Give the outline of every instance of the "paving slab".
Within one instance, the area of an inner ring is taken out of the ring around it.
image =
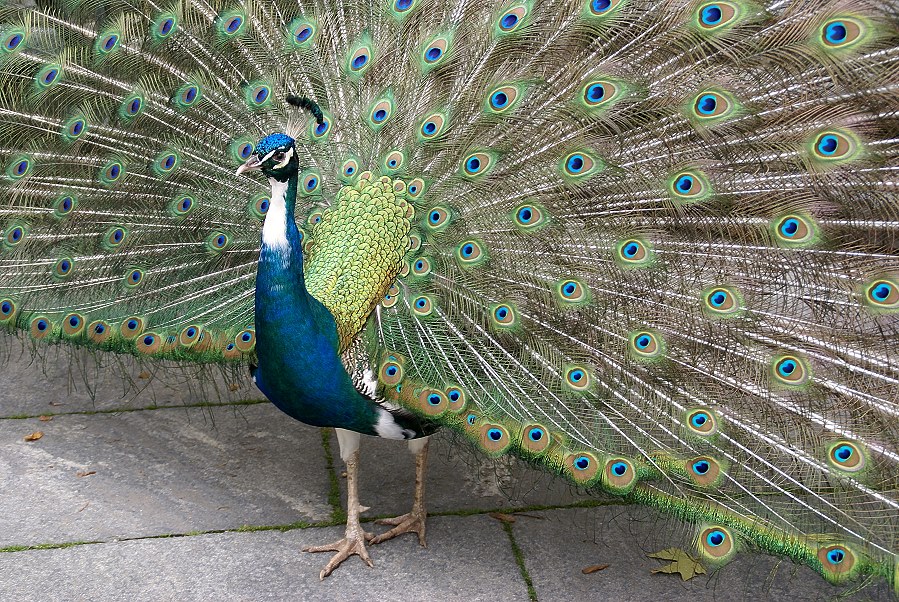
[[[695,554],[691,538],[692,532],[676,521],[666,519],[652,510],[628,506],[607,506],[587,509],[562,509],[531,513],[518,517],[512,528],[539,600],[613,600],[619,602],[654,602],[671,600],[710,601],[728,601],[787,600],[801,602],[822,602],[828,600],[894,600],[884,582],[853,594],[850,587],[834,587],[808,567],[765,555],[743,552],[719,569],[684,582],[679,575],[650,573],[667,563],[650,558],[646,554],[674,546]],[[606,564],[608,568],[589,574],[581,572],[585,567]]]
[[[32,341],[2,334],[0,338],[0,417],[64,412],[99,411],[123,407],[134,408],[190,404],[200,402],[230,402],[246,399],[261,399],[265,397],[255,387],[245,369],[210,366],[205,368],[145,363],[134,357],[98,352],[61,345],[35,345]]]
[[[510,550],[508,539],[497,521],[484,517],[438,517],[428,521],[430,548],[421,548],[412,536],[369,548],[376,566],[369,568],[357,558],[351,558],[323,582],[317,576],[329,555],[301,553],[301,547],[331,541],[342,535],[342,528],[316,528],[282,532],[231,533],[89,545],[56,550],[42,550],[0,554],[0,599],[21,601],[74,600],[184,601],[245,600],[379,600],[384,602],[419,600],[476,601],[528,601],[527,591]]]
[[[112,414],[57,416],[47,423],[36,419],[0,420],[0,547],[141,536],[234,528],[244,525],[275,525],[329,520],[332,508],[328,503],[329,480],[320,430],[294,421],[269,404],[207,408],[173,408]],[[25,435],[42,430],[43,438],[33,442],[24,441]]]

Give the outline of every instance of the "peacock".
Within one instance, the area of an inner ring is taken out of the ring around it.
[[[691,553],[713,568],[749,549],[807,564],[833,583],[884,581],[899,589],[899,33],[895,7],[871,0],[444,0],[135,0],[9,0],[0,7],[0,228],[0,325],[41,354],[55,344],[135,356],[166,366],[222,366],[251,371],[255,384],[281,411],[309,425],[335,427],[349,479],[345,538],[307,550],[335,552],[321,573],[323,579],[352,554],[372,565],[368,547],[407,532],[426,542],[424,485],[429,435],[442,426],[469,440],[488,456],[516,455],[597,495],[616,496],[680,520],[694,533]],[[362,529],[357,474],[362,434],[406,441],[416,458],[417,482],[412,508],[377,537]]]

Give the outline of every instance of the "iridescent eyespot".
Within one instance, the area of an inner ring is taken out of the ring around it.
[[[422,295],[413,300],[412,305],[413,312],[417,315],[422,317],[430,315],[433,309],[433,305],[431,299],[427,296]]]
[[[58,198],[54,203],[54,213],[55,217],[60,218],[67,216],[73,210],[77,203],[77,202],[74,196],[66,194]]]
[[[865,27],[861,22],[854,19],[842,17],[843,18],[832,19],[824,23],[820,30],[820,38],[823,43],[825,48],[832,49],[844,48],[852,45],[860,40],[865,31]]]
[[[415,0],[394,0],[394,9],[399,13],[407,12],[412,8],[415,3]]]
[[[361,75],[371,63],[371,51],[367,46],[363,45],[354,51],[350,56],[348,63],[348,67],[353,74]]]
[[[153,167],[153,171],[160,176],[166,176],[172,173],[180,164],[180,156],[178,153],[171,151],[165,151],[158,156],[154,162]]]
[[[14,316],[16,311],[16,304],[10,299],[6,298],[1,300],[0,301],[0,322],[7,322],[11,320]]]
[[[857,444],[849,441],[839,441],[829,447],[828,454],[828,459],[831,465],[841,470],[849,472],[857,472],[862,470],[866,464],[866,458]]]
[[[53,267],[53,275],[59,277],[67,277],[71,275],[75,264],[71,258],[66,257],[58,260]]]
[[[507,329],[515,326],[517,318],[516,312],[512,305],[505,303],[500,303],[490,307],[490,311],[489,315],[493,326],[500,329]]]
[[[327,137],[331,130],[331,121],[327,114],[323,114],[322,124],[314,120],[312,120],[309,127],[311,135],[315,141],[322,141]]]
[[[403,379],[404,372],[401,364],[396,361],[388,360],[381,367],[379,375],[381,381],[388,385],[395,385]]]
[[[669,179],[669,190],[675,200],[681,200],[698,201],[703,200],[710,195],[711,189],[706,180],[703,174],[695,170],[679,172]]]
[[[127,271],[125,277],[125,285],[130,288],[133,288],[142,283],[144,276],[144,271],[138,268],[132,268]]]
[[[502,113],[513,107],[518,99],[519,91],[515,86],[505,85],[494,90],[489,94],[487,102],[488,108],[494,112],[498,113]]]
[[[188,194],[181,194],[174,198],[170,205],[170,212],[175,216],[184,216],[190,213],[196,204],[194,198]]]
[[[703,409],[699,409],[688,412],[686,420],[687,427],[691,433],[704,437],[711,436],[717,432],[717,421],[714,415],[711,411]]]
[[[125,169],[122,163],[116,160],[108,162],[101,170],[100,175],[101,182],[107,185],[113,184],[123,178],[125,173]]]
[[[468,177],[483,176],[491,169],[493,160],[491,156],[487,153],[483,152],[476,152],[464,158],[462,164],[462,174]]]
[[[580,180],[593,172],[597,169],[598,165],[592,156],[585,152],[575,152],[564,157],[561,162],[564,177],[570,180]]]
[[[383,165],[385,174],[391,174],[403,168],[405,161],[405,156],[401,151],[394,150],[385,157]]]
[[[703,300],[703,311],[707,316],[715,318],[721,318],[733,316],[739,314],[742,309],[742,300],[738,295],[737,290],[730,287],[718,286],[705,290],[702,296]]]
[[[271,88],[268,84],[259,82],[248,85],[245,90],[244,96],[247,103],[251,108],[259,108],[270,105],[271,100]]]
[[[534,231],[539,229],[548,223],[547,215],[541,207],[530,204],[526,204],[517,207],[512,214],[512,218],[516,226],[522,231]]]
[[[142,318],[135,316],[124,319],[120,325],[120,331],[123,337],[127,339],[133,339],[142,333],[144,329],[144,321]]]
[[[466,240],[457,246],[456,253],[457,258],[463,266],[469,266],[481,263],[486,257],[481,244],[475,240]]]
[[[435,207],[428,212],[427,217],[427,224],[430,228],[435,229],[441,228],[443,226],[448,223],[448,219],[449,215],[447,210],[441,207]]]
[[[436,416],[442,414],[447,408],[447,399],[441,391],[434,389],[425,389],[419,394],[418,401],[418,409],[428,416]]]
[[[125,99],[120,108],[119,114],[126,119],[132,119],[140,115],[144,107],[144,100],[139,94],[133,94]]]
[[[778,382],[784,385],[793,386],[801,386],[806,384],[811,378],[811,371],[805,360],[795,355],[785,355],[775,357],[772,363],[771,373]]]
[[[395,306],[399,300],[399,296],[400,294],[399,289],[395,283],[389,287],[387,292],[384,298],[381,302],[383,307],[388,308]]]
[[[565,373],[565,384],[570,388],[577,391],[583,391],[590,387],[591,381],[592,381],[590,373],[587,368],[580,366],[572,366],[567,369]]]
[[[200,98],[202,96],[200,88],[194,84],[185,84],[179,88],[176,94],[175,99],[176,104],[181,108],[184,109],[194,105]]]
[[[710,457],[700,457],[686,460],[684,465],[688,476],[694,484],[703,487],[709,487],[715,485],[719,482],[722,475],[722,471],[717,461]]]
[[[84,331],[85,324],[85,320],[83,316],[77,313],[70,313],[63,318],[62,323],[63,332],[68,336],[76,336],[80,334]]]
[[[645,330],[640,330],[630,334],[629,339],[629,350],[631,356],[639,361],[658,360],[664,356],[665,346],[661,336],[653,332]]]
[[[420,127],[420,133],[423,138],[428,140],[436,138],[443,132],[446,121],[445,117],[439,113],[434,113],[434,114],[427,116],[423,121]]]
[[[812,152],[817,159],[824,161],[834,161],[852,158],[857,152],[858,146],[855,140],[849,136],[841,132],[835,131],[825,131],[815,136],[812,145]]]
[[[807,216],[792,214],[776,218],[771,222],[770,230],[774,235],[775,240],[779,246],[790,247],[806,246],[813,243],[816,235],[816,230],[814,222]]]
[[[384,99],[375,103],[372,107],[369,113],[369,119],[370,125],[377,129],[388,121],[392,114],[393,106],[392,102],[388,99]]]
[[[13,159],[6,171],[7,176],[14,180],[20,179],[29,174],[32,168],[32,163],[30,158],[26,156],[20,156]]]
[[[14,52],[20,49],[21,44],[25,39],[25,30],[16,29],[9,31],[5,34],[0,43],[4,51],[9,52]]]
[[[596,80],[588,83],[581,88],[581,96],[583,101],[588,108],[593,108],[605,105],[616,98],[619,94],[619,86],[610,81],[604,80]]]
[[[53,323],[47,318],[42,316],[34,318],[31,322],[29,330],[32,337],[38,339],[44,338],[51,334],[53,329]]]
[[[407,188],[407,193],[412,199],[416,199],[420,196],[424,189],[424,181],[420,178],[414,178],[409,184]]]
[[[207,247],[212,250],[219,251],[226,249],[229,245],[231,241],[229,235],[223,232],[213,232],[207,239]]]
[[[699,547],[701,552],[706,556],[714,560],[719,560],[728,556],[733,550],[732,536],[729,531],[722,527],[715,526],[704,529],[700,534],[699,539]]]
[[[595,16],[606,16],[611,11],[618,6],[621,0],[587,0],[587,5],[590,15]]]
[[[614,258],[621,267],[627,269],[643,267],[649,265],[652,261],[652,255],[649,248],[643,240],[633,239],[626,239],[616,244]]]
[[[442,38],[437,38],[427,45],[423,53],[422,58],[426,64],[432,66],[438,64],[444,58],[449,46],[449,40]]]
[[[595,481],[600,475],[600,464],[592,454],[584,452],[575,452],[566,456],[563,462],[569,476],[579,483],[588,484]]]
[[[557,299],[566,305],[575,304],[580,304],[588,300],[588,291],[586,287],[580,280],[574,279],[563,279],[556,286]]]
[[[726,2],[716,2],[702,5],[698,8],[697,15],[697,22],[700,27],[705,30],[711,31],[733,23],[738,14],[736,5]]]
[[[243,353],[248,353],[254,349],[256,342],[255,328],[248,328],[238,333],[234,340],[237,350]]]
[[[308,21],[301,19],[295,19],[288,25],[288,33],[290,44],[297,48],[304,48],[312,39],[316,31],[315,25]]]
[[[323,210],[313,210],[309,215],[307,219],[308,226],[314,226],[321,222],[323,217]]]
[[[6,244],[11,247],[15,246],[21,243],[25,236],[25,231],[23,227],[18,225],[16,225],[10,228],[9,228],[6,234],[5,239]]]
[[[118,34],[114,33],[107,33],[97,37],[95,44],[95,49],[102,54],[106,54],[110,53],[118,47],[120,39]]]
[[[354,159],[348,159],[343,163],[341,171],[342,177],[343,179],[348,180],[353,179],[356,175],[358,171],[358,162]]]
[[[695,97],[692,106],[692,112],[694,117],[704,121],[709,121],[721,118],[729,115],[732,111],[733,107],[733,103],[725,94],[714,91],[707,91]]]
[[[62,67],[55,64],[49,64],[39,70],[35,77],[35,82],[40,89],[45,89],[58,83],[62,78]]]
[[[120,246],[124,242],[126,235],[125,229],[121,227],[114,227],[106,233],[104,240],[106,248],[112,248]]]
[[[177,28],[178,23],[175,15],[171,13],[162,13],[154,21],[152,28],[152,34],[156,41],[159,42],[169,37]]]
[[[83,117],[79,116],[78,117],[74,117],[63,124],[62,131],[62,135],[65,140],[69,142],[72,142],[78,139],[84,134],[87,129],[87,122]]]
[[[420,257],[413,262],[412,263],[412,273],[418,276],[424,276],[429,274],[431,270],[431,264],[428,258],[424,257]]]
[[[501,15],[496,24],[496,33],[501,34],[505,34],[513,32],[520,28],[527,14],[527,6],[518,6],[507,11]]]
[[[221,14],[218,19],[218,29],[219,33],[227,38],[231,38],[240,34],[244,29],[246,24],[246,20],[244,15],[236,11],[232,11]]]
[[[894,280],[885,278],[881,278],[873,281],[865,287],[865,298],[869,302],[876,308],[889,309],[894,309],[899,308],[899,284]]]
[[[318,173],[312,172],[305,175],[302,180],[302,192],[305,194],[311,194],[317,191],[320,186],[320,178]]]

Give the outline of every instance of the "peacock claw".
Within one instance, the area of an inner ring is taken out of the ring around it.
[[[422,547],[427,547],[425,538],[426,526],[426,513],[419,513],[411,512],[397,517],[377,520],[375,524],[390,525],[394,527],[386,532],[378,535],[369,541],[374,545],[381,543],[404,533],[417,533],[419,542]]]
[[[361,539],[357,537],[345,537],[332,543],[318,546],[308,546],[302,550],[311,553],[337,551],[320,573],[320,581],[330,575],[341,563],[352,555],[358,555],[369,567],[373,567],[373,563],[369,555],[365,546],[365,541],[372,541],[375,536],[371,533],[360,531],[363,537]]]

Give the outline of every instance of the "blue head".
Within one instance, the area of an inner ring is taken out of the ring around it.
[[[254,152],[246,162],[238,168],[237,174],[259,169],[266,176],[282,182],[286,181],[299,170],[298,159],[296,155],[295,140],[286,134],[280,133],[273,133],[263,138],[256,144]]]

